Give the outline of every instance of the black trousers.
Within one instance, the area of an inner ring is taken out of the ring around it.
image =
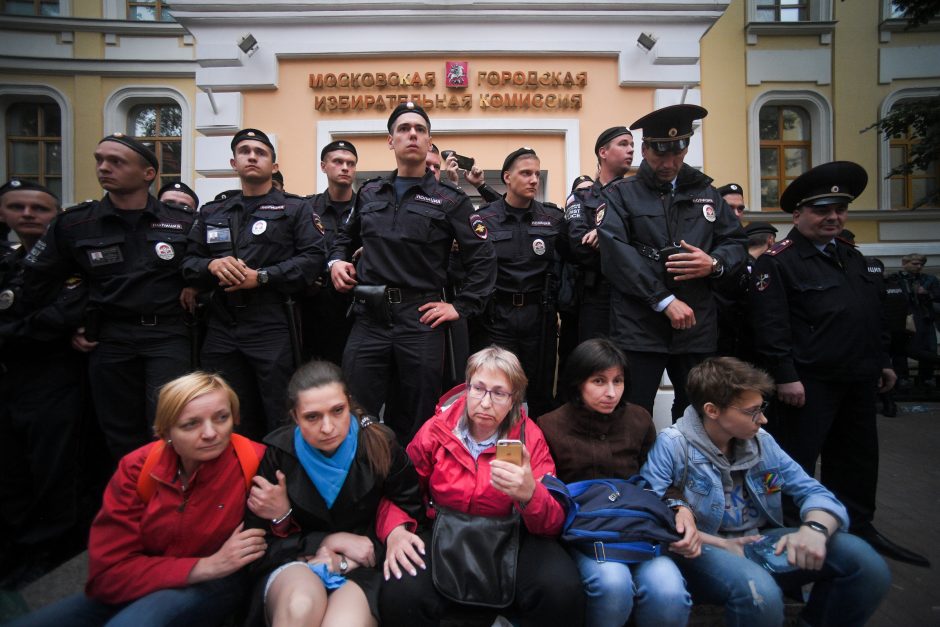
[[[625,351],[630,372],[630,384],[629,401],[641,406],[652,415],[655,398],[664,371],[667,372],[673,385],[675,396],[671,411],[673,422],[681,417],[689,403],[685,388],[686,379],[690,370],[710,355],[699,353],[674,354]]]
[[[169,381],[190,371],[190,342],[188,330],[181,319],[149,326],[133,322],[105,320],[101,326],[98,345],[89,355],[90,388],[97,416],[109,450],[115,461],[153,439],[152,428],[159,388]]]
[[[859,529],[871,523],[874,517],[879,461],[876,415],[876,381],[829,382],[801,376],[805,391],[806,401],[803,407],[798,408],[778,402],[774,402],[768,426],[773,435],[784,449],[810,476],[814,476],[817,459],[821,457],[821,483],[832,491],[847,508],[852,528]]]
[[[394,407],[386,407],[383,420],[396,434],[400,443],[406,445],[424,422],[432,416],[441,392],[444,363],[445,325],[434,328],[420,322],[421,313],[417,308],[432,299],[425,298],[390,304],[390,321],[378,321],[359,304],[354,307],[356,318],[343,357],[343,371],[351,393],[367,412],[377,416],[388,399],[390,385],[393,381],[396,386]]]
[[[255,304],[234,309],[235,321],[230,323],[211,316],[201,355],[203,369],[220,373],[238,394],[241,406],[241,423],[237,430],[246,436],[259,441],[267,434],[283,424],[288,419],[287,386],[294,369],[293,355],[286,311],[283,304]]]
[[[573,560],[556,540],[528,534],[523,530],[520,536],[520,547],[517,566],[515,601],[510,607],[500,612],[519,619],[519,624],[525,627],[577,627],[583,624],[585,600],[579,572]],[[417,575],[413,577],[405,572],[400,580],[393,577],[383,584],[380,594],[381,624],[393,627],[422,627],[439,625],[446,611],[461,606],[448,600],[437,592],[432,580],[431,533],[421,535],[427,548],[424,559],[428,569],[417,569]]]
[[[323,286],[316,293],[303,299],[301,307],[301,315],[303,334],[303,356],[306,361],[312,358],[330,361],[336,364],[341,364],[344,349],[352,327],[352,317],[347,315],[352,299],[350,295],[337,292],[330,286]]]
[[[578,322],[579,326],[579,342],[594,338],[609,338],[610,324],[610,284],[606,280],[598,278],[596,284],[584,287],[581,296],[581,303]]]
[[[20,547],[51,548],[48,543],[60,538],[76,524],[78,509],[78,446],[83,407],[82,360],[79,354],[70,350],[42,355],[24,355],[14,361],[4,361],[0,382],[0,528],[3,544],[10,543]]]
[[[494,344],[512,352],[517,356],[528,379],[526,396],[529,417],[536,418],[553,409],[553,389],[557,350],[557,319],[553,311],[547,314],[539,303],[518,307],[509,303],[493,301],[489,305],[485,314],[474,321],[474,330],[471,340],[471,351],[475,352]]]

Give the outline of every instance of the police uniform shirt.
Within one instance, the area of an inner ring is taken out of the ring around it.
[[[187,280],[197,281],[207,287],[218,288],[218,280],[207,268],[213,259],[234,256],[243,261],[252,269],[263,269],[268,272],[269,283],[259,289],[287,294],[298,293],[313,283],[325,268],[324,226],[319,216],[313,212],[307,199],[272,188],[266,195],[248,198],[240,193],[203,206],[200,219],[191,232],[182,271]]]
[[[711,178],[684,163],[674,184],[660,182],[645,160],[634,177],[617,181],[605,189],[607,204],[604,213],[597,216],[602,270],[615,289],[611,299],[611,334],[617,343],[634,351],[681,354],[688,353],[713,353],[716,349],[717,317],[712,281],[709,277],[672,283],[667,278],[664,256],[657,258],[657,252],[683,240],[719,260],[725,273],[736,273],[746,258],[746,236],[738,220],[711,183]],[[694,309],[697,324],[686,330],[673,330],[667,316],[656,309],[670,296],[675,296]]]
[[[345,222],[355,205],[356,197],[355,192],[348,201],[336,201],[330,198],[327,191],[314,195],[309,198],[314,212],[319,216],[325,230],[324,237],[327,252],[331,248],[337,232],[341,224]]]
[[[503,198],[479,210],[486,224],[489,238],[493,241],[497,259],[497,270],[496,289],[503,292],[523,293],[544,290],[546,273],[552,271],[555,262],[567,253],[563,216],[559,209],[553,205],[547,206],[533,200],[529,209],[521,209],[509,206]]]
[[[56,298],[51,302],[35,310],[27,310],[23,297],[26,249],[18,248],[0,257],[0,354],[6,364],[11,358],[17,360],[40,360],[48,358],[51,351],[68,349],[73,330],[81,326],[87,295],[87,291],[80,276],[74,275],[64,281]],[[49,342],[54,346],[39,346]]]
[[[616,183],[619,179],[614,179],[603,186],[598,179],[589,187],[582,189],[576,190],[568,197],[565,210],[565,217],[569,247],[575,261],[584,269],[600,271],[600,258],[598,250],[582,243],[583,236],[597,228],[597,214],[606,210],[606,199],[603,192],[607,187]]]
[[[128,211],[115,208],[107,195],[102,200],[87,202],[69,209],[55,218],[47,232],[26,257],[28,272],[25,288],[30,302],[47,302],[69,276],[79,272],[87,283],[89,305],[106,316],[165,315],[182,315],[183,311],[178,299],[185,284],[179,270],[185,251],[186,240],[195,219],[194,211],[184,207],[166,205],[150,195],[145,209]]]
[[[883,367],[888,367],[887,342],[880,298],[880,272],[877,267],[870,267],[859,251],[838,239],[835,243],[837,254],[832,257],[821,251],[794,227],[787,237],[759,258],[752,273],[749,294],[751,325],[755,330],[754,343],[761,362],[779,384],[799,381],[803,373],[820,380],[841,381],[875,381]]]
[[[437,181],[428,170],[422,179],[397,200],[394,182],[396,174],[368,181],[359,190],[355,208],[338,232],[329,259],[349,261],[353,252],[362,245],[364,251],[357,265],[358,282],[364,285],[381,285],[437,293],[446,285],[448,260],[453,240],[457,241],[460,257],[466,272],[461,291],[452,305],[463,318],[480,313],[493,289],[496,273],[495,253],[485,223],[464,193],[449,183]]]

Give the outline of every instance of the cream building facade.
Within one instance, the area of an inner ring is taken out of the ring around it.
[[[934,23],[906,33],[887,0],[775,0],[603,2],[458,0],[443,2],[269,2],[234,0],[224,3],[148,0],[0,0],[0,136],[4,144],[0,164],[4,174],[34,177],[61,191],[65,204],[102,195],[95,180],[91,155],[100,136],[117,131],[146,135],[158,147],[164,177],[181,176],[206,200],[238,185],[229,166],[231,135],[244,125],[264,129],[276,143],[289,191],[306,195],[326,188],[318,166],[319,148],[336,138],[350,139],[358,146],[363,177],[393,169],[384,126],[390,108],[401,99],[418,99],[429,108],[435,144],[476,158],[494,184],[504,155],[523,144],[534,147],[542,159],[545,198],[561,205],[574,176],[595,173],[594,138],[607,126],[627,124],[654,108],[685,101],[704,105],[710,112],[695,137],[686,162],[702,168],[720,184],[734,181],[745,186],[750,219],[770,219],[786,230],[788,217],[772,209],[785,184],[809,166],[838,158],[860,162],[871,176],[867,191],[853,204],[849,223],[866,253],[882,257],[891,268],[906,251],[940,255],[940,214],[933,208],[908,209],[939,182],[937,170],[890,181],[883,177],[909,146],[903,138],[887,143],[875,131],[859,132],[901,100],[940,94],[940,35]],[[448,78],[463,79],[464,85],[448,86]]]

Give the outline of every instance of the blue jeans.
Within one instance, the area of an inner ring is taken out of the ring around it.
[[[105,625],[109,627],[139,627],[144,624],[149,627],[206,626],[218,625],[234,612],[245,597],[247,580],[241,572],[228,577],[185,587],[159,590],[126,604],[107,604],[79,594],[66,598],[13,621],[6,627],[99,627]]]
[[[788,585],[816,582],[801,618],[811,625],[864,625],[877,608],[890,586],[890,572],[884,561],[865,541],[848,533],[836,532],[828,542],[826,559],[821,570],[783,574]],[[754,562],[714,546],[703,546],[702,554],[696,559],[674,558],[686,580],[695,602],[725,606],[725,624],[729,627],[741,626],[756,627],[782,625],[784,617],[783,594],[773,574]]]
[[[635,622],[638,627],[647,625],[682,626],[687,624],[692,602],[682,576],[674,562],[669,557],[661,556],[648,561],[629,565],[611,561],[600,562],[576,549],[572,548],[570,552],[580,572],[583,587],[587,598],[585,624],[591,627],[622,627],[627,621],[636,604]]]

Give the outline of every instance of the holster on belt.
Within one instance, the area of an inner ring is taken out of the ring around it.
[[[391,314],[386,294],[386,285],[355,285],[352,291],[353,301],[364,306],[369,315],[375,320],[382,323],[390,323],[391,319]]]
[[[647,258],[662,265],[663,269],[664,283],[668,286],[674,286],[675,282],[675,277],[666,270],[665,264],[669,259],[670,255],[678,253],[687,252],[679,246],[668,246],[660,249],[638,242],[634,242],[630,244],[636,249],[638,253]]]

